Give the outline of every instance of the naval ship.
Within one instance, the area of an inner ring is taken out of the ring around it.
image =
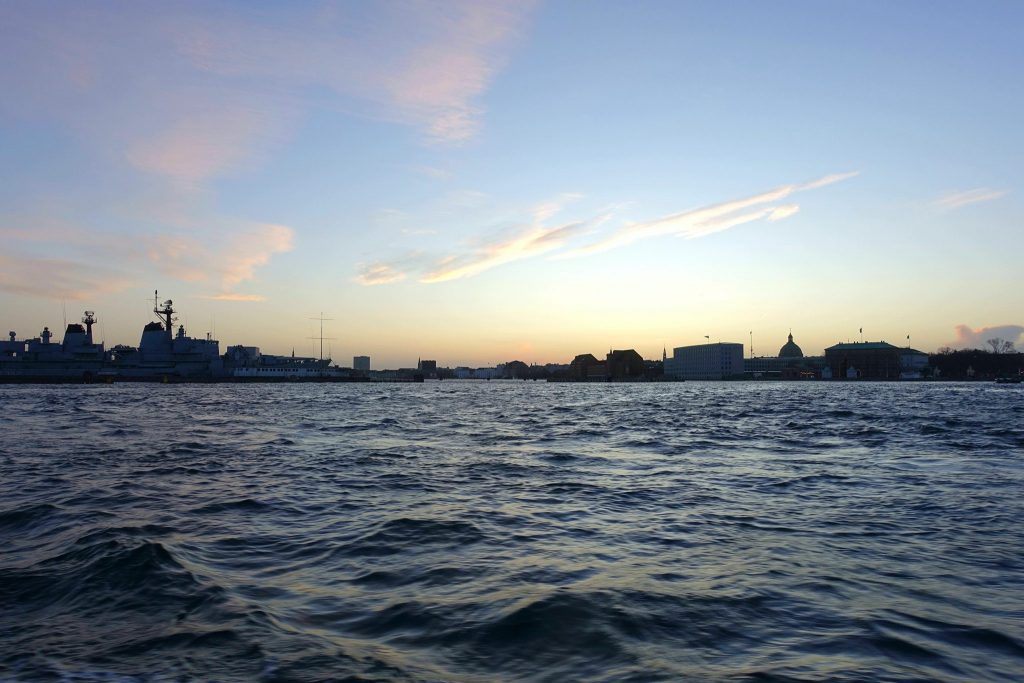
[[[62,342],[56,343],[48,326],[35,338],[19,340],[15,332],[9,332],[9,340],[0,342],[0,383],[149,381],[166,382],[269,381],[366,381],[365,377],[343,368],[332,367],[330,359],[262,354],[257,346],[232,346],[221,356],[218,342],[208,334],[205,339],[187,336],[184,326],[173,327],[177,321],[172,299],[159,303],[158,293],[154,292],[154,313],[159,320],[145,324],[138,347],[118,345],[108,349],[93,340],[93,327],[97,321],[94,311],[86,311],[80,323],[68,324]]]

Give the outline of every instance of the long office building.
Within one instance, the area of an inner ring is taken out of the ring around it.
[[[687,380],[718,380],[743,376],[744,371],[743,356],[743,345],[739,343],[720,342],[716,343],[687,346],[674,348],[672,357],[664,360],[664,373],[666,377]]]

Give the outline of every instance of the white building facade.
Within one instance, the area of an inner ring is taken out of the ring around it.
[[[690,380],[718,380],[742,376],[744,371],[743,358],[743,345],[739,343],[720,342],[718,343],[695,345],[674,348],[672,357],[664,359],[664,373],[667,378]]]

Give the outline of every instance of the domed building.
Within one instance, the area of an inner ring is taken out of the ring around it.
[[[807,379],[819,377],[821,369],[825,365],[823,357],[809,357],[805,356],[800,346],[795,343],[791,331],[787,340],[775,357],[754,357],[744,360],[744,374],[750,379]]]
[[[790,332],[787,343],[783,346],[781,348],[778,354],[778,358],[803,358],[804,355],[800,347],[794,342],[792,333]]]

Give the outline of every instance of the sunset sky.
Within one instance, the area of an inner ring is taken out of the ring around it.
[[[808,355],[846,339],[881,339],[930,351],[942,346],[979,346],[995,335],[1024,346],[1024,48],[1024,3],[1016,2],[397,2],[0,2],[0,326],[26,338],[95,310],[105,342],[137,344],[156,290],[174,301],[190,334],[282,353],[314,354],[321,311],[331,354],[343,366],[356,354],[371,355],[374,367],[410,366],[421,356],[446,365],[491,365],[502,361],[568,362],[574,354],[629,347],[656,358],[663,348],[712,340],[753,342],[757,355],[775,355],[790,330]]]

